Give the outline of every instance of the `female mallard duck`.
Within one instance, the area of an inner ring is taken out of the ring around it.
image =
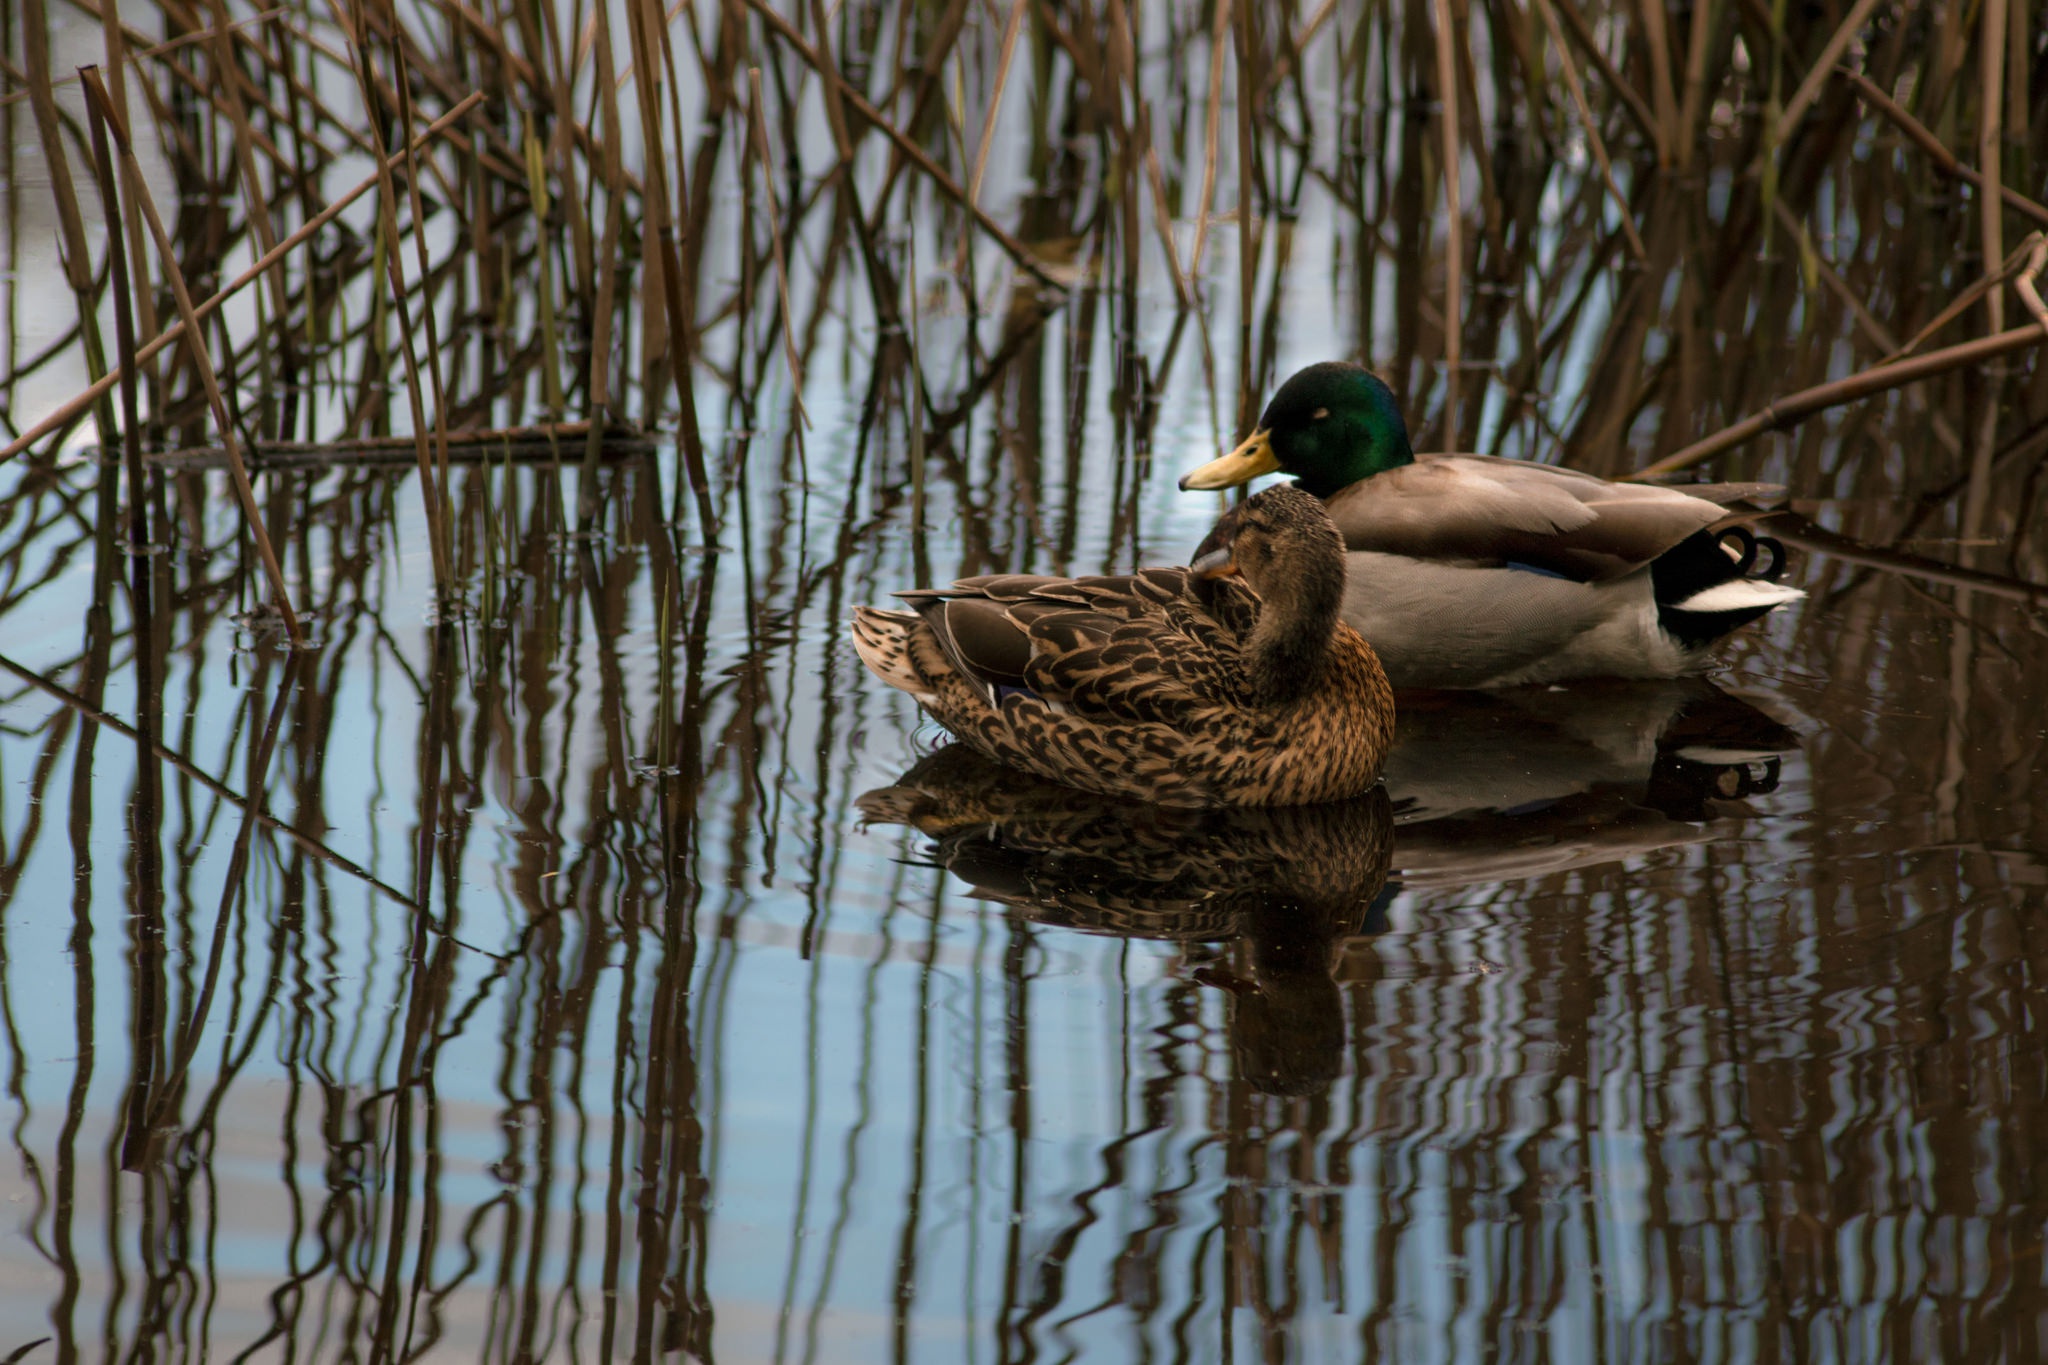
[[[1224,489],[1276,470],[1295,476],[1298,487],[1323,499],[1350,552],[1343,616],[1371,642],[1394,685],[1405,687],[1494,687],[1588,676],[1669,677],[1701,670],[1720,637],[1805,593],[1773,581],[1784,559],[1777,542],[1753,535],[1743,524],[1755,515],[1729,511],[1722,503],[1766,489],[1761,485],[1696,486],[1688,490],[1610,481],[1554,466],[1480,455],[1414,455],[1393,392],[1362,366],[1333,362],[1309,366],[1282,385],[1247,441],[1180,480],[1182,489]]]
[[[852,634],[862,661],[882,680],[910,694],[955,735],[992,758],[1076,788],[1179,806],[1260,806],[1319,803],[1358,796],[1376,781],[1393,732],[1392,692],[1370,646],[1338,619],[1346,585],[1342,542],[1320,502],[1286,487],[1263,491],[1226,516],[1210,539],[1218,546],[1189,568],[1147,568],[1129,576],[1071,579],[999,574],[901,594],[911,612],[857,608]]]

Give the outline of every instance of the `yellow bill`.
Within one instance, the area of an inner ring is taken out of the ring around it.
[[[1243,484],[1261,475],[1275,472],[1279,467],[1266,429],[1260,428],[1233,450],[1195,469],[1178,482],[1181,490],[1212,490],[1229,488]]]

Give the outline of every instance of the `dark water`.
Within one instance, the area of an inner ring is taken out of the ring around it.
[[[713,543],[685,510],[674,448],[617,456],[590,482],[542,458],[461,464],[452,477],[461,601],[437,598],[416,482],[378,467],[274,467],[259,486],[318,647],[285,650],[222,472],[167,464],[148,628],[138,629],[126,555],[95,564],[96,466],[80,443],[0,466],[0,1227],[0,1358],[55,1359],[946,1361],[2034,1361],[2046,1356],[2048,679],[2039,362],[1962,371],[1752,444],[1711,470],[1790,486],[1791,574],[1810,599],[1735,638],[1709,679],[1406,698],[1384,791],[1343,808],[1218,816],[1136,810],[991,773],[863,672],[845,638],[852,605],[985,568],[1088,573],[1184,559],[1221,504],[1172,481],[1232,437],[1241,345],[1260,390],[1312,359],[1366,355],[1395,376],[1421,428],[1442,425],[1431,216],[1395,184],[1305,175],[1264,229],[1255,328],[1234,312],[1236,230],[1216,229],[1203,308],[1183,314],[1153,265],[1140,288],[1088,206],[1086,147],[1033,183],[992,186],[988,201],[1077,242],[1074,297],[1048,310],[977,248],[987,312],[971,317],[945,282],[951,239],[919,243],[918,365],[934,418],[912,437],[901,339],[799,250],[799,304],[818,300],[799,446],[784,372],[699,391],[723,522]],[[1700,169],[1633,179],[1649,263],[1624,263],[1584,149],[1497,158],[1499,239],[1474,247],[1460,436],[1480,448],[1621,471],[1883,352],[1815,267],[1814,242],[1904,336],[1977,275],[1966,208],[1865,122],[1785,174],[1807,247],[1775,229],[1717,112]],[[9,287],[17,358],[62,338],[27,258]],[[48,370],[10,388],[17,427],[76,386]],[[1343,141],[1384,111],[1322,94],[1325,134]],[[1985,513],[1965,531],[1965,473],[1980,446],[1992,455]]]
[[[1742,638],[1711,682],[1597,685],[1411,704],[1384,796],[1335,810],[1221,818],[1135,812],[989,775],[865,676],[842,638],[847,606],[910,579],[909,537],[894,520],[842,553],[840,502],[878,497],[874,484],[802,493],[760,480],[751,547],[678,559],[683,611],[663,637],[625,469],[606,536],[523,541],[495,615],[432,626],[419,558],[393,552],[384,479],[331,474],[300,481],[325,644],[292,662],[234,616],[232,523],[213,518],[218,550],[165,565],[195,596],[164,620],[161,804],[144,811],[133,736],[24,681],[26,669],[132,717],[133,668],[79,665],[90,556],[63,558],[60,499],[90,479],[83,467],[10,503],[26,592],[7,614],[4,780],[8,1141],[5,1339],[67,1334],[84,1353],[142,1340],[176,1352],[333,1354],[373,1333],[449,1355],[601,1357],[651,1339],[726,1359],[1292,1358],[2029,1358],[2041,1303],[2037,1128],[2048,1116],[2040,1026],[2042,637],[2006,602],[1946,603],[1894,575],[1862,580],[1801,557],[1812,603]],[[1205,510],[1153,480],[1140,553],[1163,557],[1199,530]],[[544,474],[472,475],[502,507],[531,504]],[[134,821],[161,847],[161,902],[141,896]]]

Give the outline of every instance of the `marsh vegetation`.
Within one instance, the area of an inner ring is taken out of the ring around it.
[[[1327,0],[692,0],[285,4],[12,0],[0,7],[0,1061],[13,1235],[0,1255],[0,1355],[48,1359],[1349,1360],[2040,1359],[2044,1006],[2048,740],[2048,373],[2042,362],[2048,35],[2029,4]],[[1092,574],[1185,560],[1222,504],[1173,481],[1241,435],[1271,387],[1304,362],[1363,358],[1401,394],[1419,446],[1785,485],[1777,535],[1809,600],[1735,640],[1713,679],[1414,699],[1372,800],[1238,821],[1120,808],[990,776],[862,671],[844,638],[851,608],[907,586],[993,570]]]

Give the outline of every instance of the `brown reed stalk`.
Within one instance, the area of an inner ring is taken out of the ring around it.
[[[775,272],[786,362],[792,375],[795,411],[799,428],[808,427],[810,423],[803,402],[803,366],[796,347],[794,318],[791,306],[785,253],[780,224],[780,210],[773,184],[773,171],[766,134],[760,68],[756,66],[748,69],[749,104],[748,109],[749,139],[759,165],[767,206],[772,259]]]
[[[129,543],[133,554],[144,555],[149,543],[148,504],[141,447],[141,427],[137,394],[136,322],[124,233],[117,229],[108,231],[109,271],[115,297],[116,344],[121,387],[121,444],[129,491]],[[117,186],[118,168],[109,144],[105,111],[95,93],[99,87],[86,81],[87,103],[97,182],[106,223],[113,224],[123,221],[123,202]],[[138,603],[148,601],[147,574],[138,571]]]
[[[1252,6],[1248,0],[1240,0],[1235,9],[1234,39],[1236,52],[1238,187],[1237,217],[1239,270],[1238,365],[1239,377],[1236,422],[1239,436],[1249,432],[1257,414],[1252,341],[1253,311],[1259,240],[1254,231],[1254,149],[1252,95],[1257,88]]]
[[[1212,0],[1213,10],[1209,44],[1210,52],[1204,131],[1204,157],[1202,185],[1198,204],[1196,237],[1190,254],[1188,273],[1191,282],[1199,275],[1213,210],[1220,132],[1220,115],[1226,30],[1232,29],[1232,0]]]
[[[1670,44],[1665,24],[1665,0],[1636,0],[1642,39],[1649,61],[1655,122],[1653,134],[1659,165],[1668,167],[1675,165],[1678,140],[1678,108],[1672,72]]]
[[[1558,12],[1575,40],[1601,75],[1605,89],[1620,99],[1645,137],[1655,141],[1657,121],[1646,101],[1622,76],[1605,54],[1590,26],[1571,0],[1554,0]]]
[[[1590,148],[1600,169],[1605,187],[1617,204],[1622,232],[1631,252],[1639,263],[1648,265],[1648,252],[1634,225],[1631,206],[1615,180],[1611,162],[1597,122],[1590,109],[1576,64],[1571,55],[1550,0],[1534,0],[1559,55],[1561,69]]]
[[[194,317],[202,319],[214,313],[229,299],[259,279],[286,254],[305,243],[380,182],[380,172],[374,172],[338,197],[195,309]],[[113,388],[123,377],[121,370],[107,373],[61,405],[0,450],[0,463],[12,458],[70,422]],[[483,99],[481,92],[471,95],[427,127],[405,148],[382,163],[386,171],[402,164],[405,150],[418,150],[473,110]],[[164,331],[137,351],[137,363],[145,365],[184,336],[186,324],[182,318],[171,321]]]
[[[1194,302],[1180,265],[1163,175],[1152,138],[1150,106],[1139,86],[1136,58],[1138,44],[1129,6],[1121,0],[1108,0],[1108,12],[1112,30],[1111,54],[1117,81],[1130,90],[1134,114],[1128,128],[1120,128],[1124,142],[1127,229],[1126,242],[1130,281],[1135,282],[1139,214],[1132,189],[1134,179],[1142,167],[1152,201],[1155,225],[1173,282],[1178,306],[1188,309]],[[1119,96],[1117,119],[1122,124],[1121,100]]]
[[[91,252],[63,138],[64,119],[51,89],[47,15],[43,0],[24,0],[21,25],[28,91],[58,213],[60,260],[68,283],[77,301],[88,370],[97,378],[104,377],[107,367],[94,299],[95,287]],[[102,444],[111,444],[114,426],[112,410],[103,404],[95,414]]]
[[[825,101],[829,113],[835,104],[843,103],[885,134],[945,196],[963,209],[1018,267],[1049,289],[1064,294],[1068,287],[1046,271],[1030,252],[980,208],[970,202],[968,194],[927,153],[886,118],[779,14],[764,0],[745,0],[768,28],[823,79],[823,86],[832,91]]]
[[[1787,133],[1795,126],[1818,97],[1822,86],[1832,75],[1843,53],[1866,22],[1878,0],[1856,0],[1849,13],[1836,29],[1812,67],[1784,108],[1779,127]]]
[[[1977,196],[1982,258],[1986,262],[2003,259],[2002,152],[2004,45],[2010,29],[2005,16],[2007,0],[1985,0],[1980,20],[1978,113],[1979,117],[1978,161],[1983,191]],[[1964,562],[1975,564],[1978,540],[1988,507],[1999,403],[1986,401],[1982,406],[1959,528]],[[1985,296],[1988,327],[1995,333],[2004,329],[2004,296],[1995,288]]]
[[[1938,137],[1867,77],[1846,67],[1836,67],[1836,72],[1855,86],[1863,99],[1892,122],[1934,160],[1937,169],[1982,190],[1986,183],[1979,172],[1963,164]],[[1996,195],[2009,208],[2016,210],[2044,225],[2048,225],[2048,207],[2000,183]]]
[[[1765,433],[1797,424],[1813,414],[1923,379],[1984,362],[2009,353],[2048,343],[2048,335],[2030,321],[2028,325],[1885,365],[1874,366],[1847,377],[1799,391],[1768,404],[1763,411],[1649,465],[1630,476],[1637,479],[1652,478],[1682,470]]]
[[[154,291],[147,276],[146,232],[137,207],[124,201],[121,225],[126,235],[125,254],[131,274],[129,282],[136,326],[142,334],[153,335],[159,330]],[[107,60],[106,77],[115,107],[127,111],[126,69],[128,58],[124,32],[115,5],[105,5],[102,11],[103,43]],[[153,366],[146,376],[154,406],[158,391],[157,378]]]
[[[156,245],[166,281],[170,284],[185,331],[188,352],[204,386],[223,445],[228,454],[232,482],[291,642],[295,645],[303,644],[303,633],[289,600],[282,570],[264,526],[239,449],[233,425],[176,254],[175,245],[159,217],[130,143],[124,120],[114,108],[96,69],[86,68],[80,71],[90,97],[98,101],[117,149],[123,190],[138,202]]]
[[[1706,101],[1706,86],[1709,51],[1715,37],[1717,8],[1713,0],[1696,0],[1692,7],[1686,54],[1685,78],[1678,119],[1679,133],[1676,164],[1679,169],[1689,168],[1694,149],[1697,144]]]
[[[593,436],[587,440],[579,493],[579,528],[589,530],[596,512],[595,476],[600,452],[595,430],[611,414],[610,372],[620,241],[626,192],[623,182],[623,131],[618,99],[618,83],[614,75],[608,5],[596,4],[591,12],[594,31],[592,50],[596,59],[596,98],[605,121],[600,172],[605,199],[604,224],[596,261],[597,292],[591,322],[591,341],[587,385]]]
[[[451,591],[454,579],[449,556],[450,541],[445,534],[443,494],[430,441],[430,428],[421,387],[421,368],[414,340],[404,263],[404,239],[395,217],[398,193],[384,152],[380,96],[371,65],[368,26],[362,0],[334,0],[337,19],[345,22],[366,125],[379,165],[378,225],[383,259],[391,290],[390,304],[397,312],[400,349],[404,363],[424,515],[427,521],[437,592]]]
[[[1012,0],[1006,19],[995,73],[993,89],[986,109],[968,186],[967,197],[970,206],[978,201],[1001,109],[1015,50],[1028,0]]]
[[[1446,296],[1444,326],[1446,393],[1443,422],[1443,449],[1456,449],[1460,431],[1459,418],[1462,353],[1462,304],[1463,228],[1460,174],[1459,100],[1454,47],[1455,37],[1448,0],[1432,0],[1436,29],[1436,57],[1443,182],[1446,202]],[[1662,0],[1645,0],[1645,5],[1658,6]]]
[[[667,349],[678,400],[678,420],[684,467],[698,511],[702,536],[708,542],[715,539],[717,522],[697,419],[694,386],[695,336],[684,286],[684,267],[668,196],[659,92],[652,77],[655,52],[671,53],[657,34],[662,18],[658,0],[640,0],[628,7],[629,43],[636,70],[642,73],[635,84],[641,107],[641,126],[647,169],[643,209],[652,226],[656,249],[651,258],[658,266],[663,307],[668,324]],[[677,208],[687,223],[687,191],[678,157]],[[672,60],[663,61],[671,89],[675,80]]]

